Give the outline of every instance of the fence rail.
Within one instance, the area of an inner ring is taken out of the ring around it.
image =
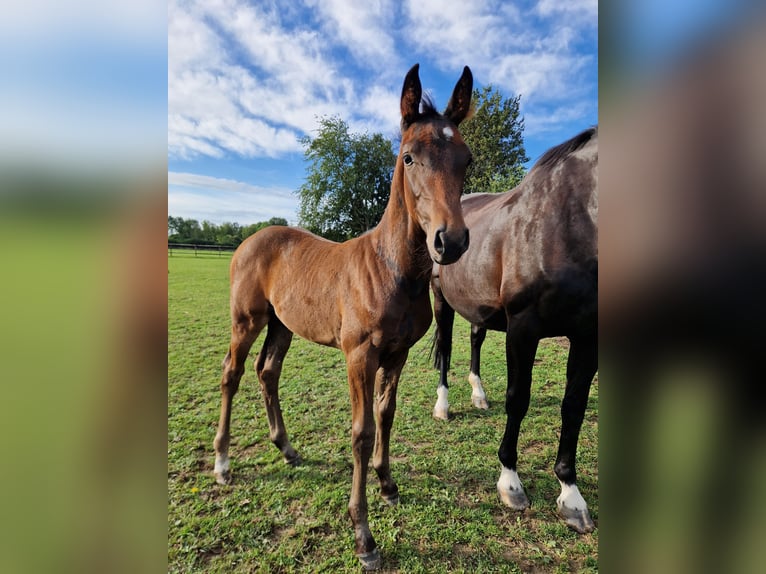
[[[173,256],[174,252],[179,253],[189,253],[193,252],[195,257],[202,255],[208,255],[217,253],[218,256],[222,256],[225,253],[231,253],[236,250],[236,246],[222,245],[206,245],[194,244],[168,243],[168,255]]]

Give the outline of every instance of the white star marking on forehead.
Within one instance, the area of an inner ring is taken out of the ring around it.
[[[443,134],[446,140],[450,141],[454,135],[454,133],[452,129],[448,126],[443,128]]]

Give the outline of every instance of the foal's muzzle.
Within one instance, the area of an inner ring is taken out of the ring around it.
[[[447,232],[446,228],[442,227],[435,232],[433,245],[434,261],[439,264],[446,265],[456,262],[468,248],[469,244],[469,230],[465,228],[451,232]]]

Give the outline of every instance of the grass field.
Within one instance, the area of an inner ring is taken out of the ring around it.
[[[269,439],[264,407],[251,360],[233,405],[231,458],[234,484],[217,486],[212,475],[214,438],[220,406],[220,367],[228,345],[228,257],[169,256],[168,380],[168,572],[359,572],[347,506],[351,483],[350,408],[343,353],[295,337],[281,376],[280,396],[290,440],[305,461],[300,467],[288,467]],[[566,339],[541,341],[533,377],[532,401],[519,438],[519,473],[533,506],[521,515],[502,506],[494,487],[501,469],[496,455],[505,424],[503,402],[505,386],[504,337],[499,333],[489,333],[483,349],[482,375],[490,406],[489,412],[472,408],[468,381],[469,325],[457,318],[449,393],[453,419],[446,423],[431,418],[438,373],[430,366],[428,355],[432,330],[412,349],[402,375],[391,443],[392,472],[400,488],[401,505],[389,508],[378,496],[377,478],[371,470],[368,482],[370,526],[383,556],[384,572],[597,572],[598,532],[580,536],[567,528],[555,513],[559,486],[552,469],[557,450],[566,361]],[[597,405],[598,380],[593,385],[578,450],[578,485],[598,523]],[[263,340],[262,334],[251,352],[253,359]]]

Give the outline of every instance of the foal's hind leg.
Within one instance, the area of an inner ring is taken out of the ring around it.
[[[255,367],[261,386],[266,408],[270,432],[270,438],[274,445],[282,452],[285,462],[292,465],[300,464],[301,460],[289,441],[282,415],[279,398],[278,389],[283,360],[291,344],[293,333],[272,313],[269,321],[267,333],[263,346],[255,362]]]
[[[592,380],[597,369],[597,348],[595,339],[591,337],[579,339],[571,338],[567,369],[567,384],[561,409],[562,427],[558,455],[554,469],[562,488],[561,493],[557,500],[558,511],[565,520],[568,526],[581,533],[591,532],[595,527],[590,515],[587,506],[576,485],[575,459],[579,435],[584,416]]]
[[[241,378],[244,372],[244,365],[251,347],[265,323],[266,319],[259,320],[244,316],[238,319],[233,320],[230,348],[223,362],[223,373],[220,385],[222,398],[220,417],[217,433],[214,441],[215,457],[214,473],[218,484],[227,484],[231,482],[230,463],[228,452],[230,441],[230,423],[233,398],[238,389]]]
[[[376,433],[373,457],[373,466],[377,473],[380,481],[382,498],[390,505],[398,504],[399,498],[399,492],[398,487],[391,475],[389,459],[389,452],[390,436],[396,408],[396,397],[399,378],[410,350],[406,349],[386,359],[376,373],[375,394]]]

